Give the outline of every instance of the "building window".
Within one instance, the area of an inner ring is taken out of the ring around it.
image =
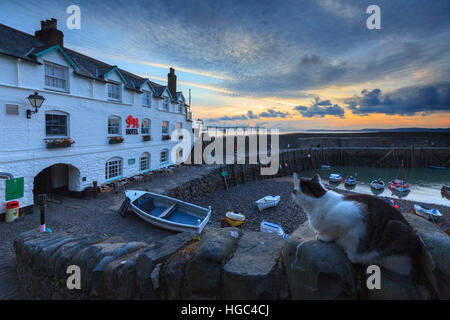
[[[182,102],[181,101],[178,107],[178,111],[179,113],[183,113],[183,109],[184,103]]]
[[[144,119],[142,120],[141,129],[141,133],[144,134],[149,134],[150,132],[150,120],[148,119]]]
[[[108,88],[108,98],[113,100],[120,101],[121,97],[120,90],[121,90],[120,85],[111,83],[109,83],[107,84]]]
[[[68,116],[64,114],[58,113],[47,113],[45,114],[46,134],[48,136],[67,136],[68,134]]]
[[[164,149],[161,151],[160,158],[160,164],[167,164],[169,160],[169,153],[168,149]]]
[[[169,133],[169,122],[167,121],[163,121],[162,124],[162,135],[168,135]]]
[[[183,127],[183,126],[182,122],[178,122],[177,125],[177,129],[182,129]]]
[[[106,162],[105,169],[105,178],[107,179],[111,179],[119,177],[122,175],[122,159],[120,158],[112,158]]]
[[[164,97],[163,104],[163,110],[168,111],[169,111],[169,99],[168,97]]]
[[[151,107],[151,93],[147,92],[144,92],[142,95],[142,105],[146,107]]]
[[[108,118],[108,134],[115,135],[120,135],[121,133],[121,118],[116,116],[112,116]]]
[[[143,153],[140,158],[140,171],[150,170],[150,154],[148,153]]]
[[[59,90],[68,91],[68,84],[67,86],[68,80],[67,78],[68,74],[68,69],[64,67],[57,66],[52,64],[45,64],[45,85],[50,88]]]

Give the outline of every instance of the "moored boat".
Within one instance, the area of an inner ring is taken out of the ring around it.
[[[211,207],[205,208],[196,205],[163,195],[145,191],[137,190],[126,190],[125,194],[129,202],[130,207],[137,216],[145,221],[162,228],[177,231],[193,231],[201,233],[208,222],[211,214]]]
[[[275,196],[272,196],[268,195],[256,201],[256,204],[259,210],[260,211],[261,211],[268,208],[276,206],[279,202],[280,201],[280,197],[279,195]]]
[[[338,183],[343,181],[343,179],[342,174],[338,173],[333,173],[331,174],[330,174],[329,178],[329,182]]]
[[[344,185],[351,186],[355,186],[357,183],[356,177],[350,176],[346,178],[344,182],[346,184]]]
[[[390,186],[390,189],[399,192],[406,192],[410,191],[410,186],[406,181],[398,179],[397,179],[389,182]]]
[[[407,182],[403,180],[402,176],[404,164],[403,160],[402,160],[400,168],[400,179],[395,179],[389,182],[391,191],[395,191],[401,193],[406,193],[410,191],[410,186]]]
[[[427,206],[423,206],[423,207],[417,204],[414,204],[414,206],[412,210],[415,214],[420,216],[428,220],[436,221],[442,218],[443,217],[441,213],[437,209],[433,209]]]
[[[230,225],[235,227],[239,226],[245,222],[245,215],[241,214],[242,213],[237,213],[233,211],[228,211],[230,212],[226,212],[226,220]]]
[[[381,179],[379,178],[374,180],[370,183],[370,187],[376,190],[380,190],[384,189],[385,185],[384,181]]]
[[[447,168],[442,166],[433,166],[431,165],[427,168],[435,170],[447,170]]]

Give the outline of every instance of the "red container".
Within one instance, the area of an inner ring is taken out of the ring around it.
[[[14,209],[19,207],[19,201],[9,201],[11,202],[7,202],[6,205],[6,209]]]

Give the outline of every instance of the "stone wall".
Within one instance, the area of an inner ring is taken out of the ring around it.
[[[334,244],[315,241],[313,232],[306,223],[301,226],[286,240],[275,234],[258,232],[243,232],[236,228],[210,229],[199,235],[191,233],[180,233],[152,243],[132,242],[125,243],[120,239],[60,232],[51,234],[31,231],[22,234],[13,242],[16,253],[17,274],[22,298],[31,299],[333,299],[417,299],[428,297],[428,293],[408,277],[400,276],[381,269],[381,290],[368,290],[365,286],[367,275],[364,267],[351,264],[343,251]],[[404,215],[416,229],[425,243],[434,261],[433,273],[437,280],[437,289],[441,298],[450,299],[450,238],[431,223],[411,214]],[[69,265],[78,265],[81,270],[81,289],[69,290],[66,285],[68,275],[66,271]]]

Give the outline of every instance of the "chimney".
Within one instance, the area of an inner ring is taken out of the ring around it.
[[[35,37],[49,45],[53,45],[58,44],[62,47],[63,47],[63,39],[64,35],[63,32],[57,29],[57,20],[53,18],[50,20],[41,21],[41,30],[36,31],[35,33]]]
[[[170,92],[173,97],[176,97],[176,80],[177,78],[175,74],[175,69],[171,68],[170,67],[170,71],[168,74],[168,88]]]

